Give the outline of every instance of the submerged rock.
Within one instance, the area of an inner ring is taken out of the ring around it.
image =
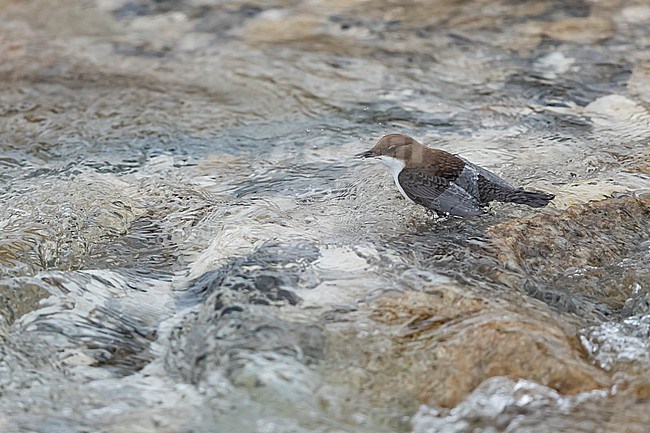
[[[495,377],[484,382],[456,407],[448,410],[422,405],[412,420],[413,433],[482,433],[523,431],[532,433],[561,432],[573,432],[590,433],[596,431],[638,433],[645,432],[650,418],[647,414],[647,404],[640,400],[629,399],[630,392],[626,391],[614,396],[604,391],[594,391],[566,397],[558,394],[555,390],[524,380],[515,381],[502,377]]]
[[[248,256],[243,258],[233,258],[217,270],[209,271],[192,281],[187,290],[187,295],[182,298],[181,305],[189,305],[203,301],[212,294],[216,293],[217,308],[221,308],[229,301],[221,301],[227,299],[244,304],[279,305],[286,303],[296,305],[300,300],[293,290],[300,286],[312,288],[318,284],[318,279],[307,266],[320,257],[317,247],[309,242],[298,241],[283,243],[269,241],[262,245]]]
[[[358,326],[340,328],[329,339],[327,359],[335,359],[340,368],[348,369],[344,375],[337,368],[335,375],[341,375],[366,398],[377,404],[399,405],[413,408],[422,402],[452,408],[477,386],[490,377],[497,376],[531,380],[552,388],[563,394],[573,394],[607,386],[611,382],[607,376],[581,358],[581,350],[575,338],[565,333],[550,313],[528,310],[525,314],[500,307],[498,303],[464,293],[455,286],[428,288],[426,293],[414,292],[383,296],[367,307],[366,333],[359,333]]]
[[[577,314],[589,321],[601,321],[620,312],[628,299],[633,296],[637,283],[647,288],[650,281],[650,274],[646,266],[640,266],[647,259],[644,244],[650,236],[650,198],[627,197],[571,206],[562,213],[508,221],[490,228],[488,232],[496,249],[497,259],[521,277],[513,279],[511,273],[504,279],[505,283],[518,289],[524,288],[533,296],[565,311]]]
[[[271,398],[275,392],[289,399],[300,399],[314,392],[317,380],[306,365],[322,358],[323,336],[319,325],[315,323],[294,323],[277,317],[278,309],[286,305],[296,305],[301,300],[292,290],[300,284],[307,284],[308,266],[320,256],[314,244],[302,241],[280,243],[268,241],[245,258],[235,258],[217,270],[208,272],[192,282],[181,302],[182,306],[194,306],[171,331],[170,348],[166,357],[166,364],[171,374],[188,383],[208,384],[215,372],[227,378],[235,385],[254,389],[259,398]]]
[[[650,369],[650,314],[630,317],[620,323],[610,322],[585,329],[580,337],[583,344],[597,365],[608,371],[617,370],[626,370],[632,373],[638,373],[639,369]]]

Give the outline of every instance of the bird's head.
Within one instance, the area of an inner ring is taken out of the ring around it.
[[[415,147],[421,146],[417,141],[410,137],[402,134],[390,134],[384,136],[369,150],[355,155],[355,158],[376,158],[387,157],[399,159],[403,161],[409,159],[412,154]]]

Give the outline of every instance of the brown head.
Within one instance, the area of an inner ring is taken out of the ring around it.
[[[356,158],[369,158],[390,157],[406,161],[411,160],[412,157],[420,155],[424,146],[412,138],[402,134],[390,134],[382,137],[375,145],[372,149],[355,155]]]

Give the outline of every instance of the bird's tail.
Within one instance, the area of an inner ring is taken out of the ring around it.
[[[503,200],[505,201],[520,204],[524,204],[532,207],[537,208],[545,207],[549,202],[555,198],[555,195],[547,193],[536,191],[528,191],[521,189],[516,189],[511,191],[507,195],[507,200]]]

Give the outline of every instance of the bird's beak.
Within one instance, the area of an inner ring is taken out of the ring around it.
[[[369,151],[362,152],[358,154],[355,155],[355,159],[363,159],[367,158],[374,157],[376,156],[374,152],[371,150],[367,150]]]

